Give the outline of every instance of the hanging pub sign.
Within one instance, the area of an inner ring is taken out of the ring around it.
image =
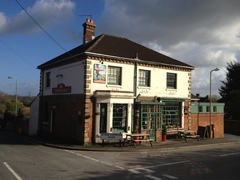
[[[101,64],[94,64],[93,73],[93,82],[96,83],[100,83],[105,84],[106,82],[106,66]]]
[[[52,93],[71,93],[71,86],[65,86],[65,84],[61,83],[59,84],[58,85],[56,88],[52,88]]]

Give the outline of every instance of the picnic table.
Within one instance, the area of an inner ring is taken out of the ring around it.
[[[198,135],[196,131],[190,130],[178,130],[178,135],[177,133],[178,138],[182,138],[183,139],[187,142],[188,142],[187,139],[190,138],[197,139],[199,142],[200,135]]]
[[[153,147],[153,143],[152,145],[153,139],[150,138],[150,134],[126,134],[126,141],[131,141],[129,142],[133,143],[133,144],[136,149],[136,145],[137,143],[142,144],[140,143],[144,141],[146,142],[150,142],[151,147]]]

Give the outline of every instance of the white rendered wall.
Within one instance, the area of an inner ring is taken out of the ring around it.
[[[141,66],[137,66],[138,71],[140,70],[139,69],[152,71],[151,72],[151,78],[150,87],[145,87],[137,86],[137,90],[136,94],[141,94],[141,96],[148,96],[152,97],[156,96],[158,97],[173,98],[186,98],[187,100],[189,93],[189,72],[185,71],[178,71],[148,67]],[[105,84],[99,83],[94,83],[93,80],[93,74],[94,64],[100,64],[99,61],[92,61],[92,66],[91,70],[92,74],[91,80],[92,84],[90,85],[91,93],[92,94],[97,90],[108,90],[129,91],[134,92],[134,65],[124,64],[120,64],[108,62],[104,62],[104,64],[102,64],[106,66],[106,79],[107,77],[107,71],[108,66],[114,66],[121,67],[122,69],[122,85],[118,86],[119,85],[108,85],[107,82],[107,78]],[[176,73],[177,75],[177,88],[175,89],[167,89],[166,87],[167,73]]]
[[[45,78],[47,72],[51,72],[50,79],[51,77],[51,85],[50,87],[46,87],[46,79],[43,83],[43,95],[52,95],[52,88],[56,88],[58,84],[62,83],[66,85],[64,86],[71,86],[71,93],[66,93],[69,94],[82,94],[84,91],[84,63],[82,62],[76,62],[78,63],[74,63],[70,64],[55,68],[50,69],[45,71],[44,74]],[[55,77],[58,75],[62,75],[63,76]]]

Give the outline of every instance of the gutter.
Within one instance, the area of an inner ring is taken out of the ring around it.
[[[185,66],[175,65],[163,63],[149,61],[143,60],[141,60],[137,58],[131,58],[121,57],[109,55],[102,54],[90,52],[86,52],[85,51],[86,55],[90,55],[99,57],[110,58],[120,60],[125,60],[130,61],[136,63],[144,63],[154,65],[172,66],[173,67],[184,68],[193,70],[195,68],[191,66]]]
[[[41,65],[40,65],[36,68],[40,69],[46,66],[48,66],[61,62],[71,58],[76,58],[74,57],[79,56],[85,54],[85,52],[84,52],[70,56],[66,58],[61,59],[57,61],[54,61],[55,58],[49,61],[51,61],[53,60],[53,62],[46,62],[46,65],[45,63]]]

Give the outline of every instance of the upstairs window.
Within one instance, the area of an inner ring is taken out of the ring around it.
[[[210,112],[210,106],[206,106],[206,112]]]
[[[51,78],[50,77],[51,73],[49,72],[47,72],[46,75],[46,87],[50,87],[51,83]]]
[[[115,85],[121,85],[121,81],[122,71],[121,67],[108,66],[108,75],[107,80],[108,78],[108,84]]]
[[[213,112],[217,112],[217,107],[215,106],[213,106]]]
[[[177,74],[173,73],[167,73],[167,88],[170,89],[177,89]]]
[[[146,70],[139,70],[139,86],[145,86],[150,87],[150,71]]]

